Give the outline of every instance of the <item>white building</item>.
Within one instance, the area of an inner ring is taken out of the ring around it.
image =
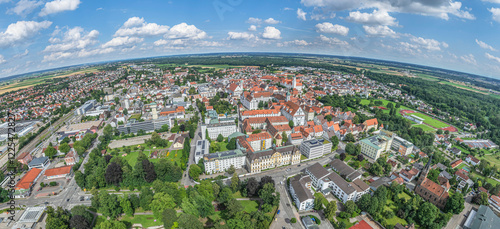
[[[298,105],[290,101],[288,101],[282,106],[281,111],[282,115],[286,117],[289,121],[293,121],[295,127],[296,126],[300,126],[305,125],[306,121],[305,114],[301,107]]]
[[[304,141],[300,144],[300,148],[301,154],[308,158],[309,159],[317,158],[322,156],[327,153],[331,152],[332,144],[332,143],[324,139],[313,139],[305,141]]]
[[[298,175],[290,179],[290,183],[289,190],[292,197],[299,211],[309,210],[314,207],[314,197],[311,190],[312,182],[311,178],[308,176]]]
[[[209,150],[210,144],[208,140],[198,140],[196,144],[195,155],[195,161],[197,165],[199,161],[199,160],[203,158],[205,155],[209,154]]]
[[[215,153],[205,155],[204,158],[205,173],[208,174],[223,172],[225,171],[233,165],[235,169],[239,169],[245,167],[245,154],[241,150],[237,149],[233,150]]]
[[[240,97],[241,102],[244,107],[250,110],[254,110],[259,108],[258,107],[259,103],[262,102],[266,103],[272,100],[272,93],[270,92],[253,92],[251,93],[247,92],[243,92]]]
[[[233,123],[215,123],[217,124],[213,124],[201,125],[202,138],[206,140],[206,133],[208,130],[208,137],[210,137],[210,139],[216,139],[220,133],[223,137],[227,137],[232,134],[232,133],[237,132],[237,128],[235,124]]]
[[[361,153],[374,160],[378,159],[379,156],[385,151],[390,150],[392,144],[393,138],[387,136],[382,134],[372,136],[361,140],[359,144],[361,145]]]

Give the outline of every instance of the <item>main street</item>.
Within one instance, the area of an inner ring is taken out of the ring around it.
[[[199,120],[195,133],[194,137],[191,141],[190,146],[191,144],[191,149],[189,154],[188,165],[183,173],[181,180],[181,184],[185,186],[193,186],[197,183],[193,180],[189,177],[189,169],[191,165],[196,163],[195,160],[195,156],[196,144],[199,139],[200,141],[202,136],[201,129],[201,125],[203,122],[203,120],[199,111],[198,114]],[[194,107],[197,112],[199,108],[197,108],[195,103],[193,103],[193,107]]]

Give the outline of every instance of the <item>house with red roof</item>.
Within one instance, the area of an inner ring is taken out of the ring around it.
[[[480,160],[473,156],[474,155],[469,154],[466,158],[465,161],[470,164],[475,166],[480,164]]]
[[[70,176],[72,172],[72,165],[66,165],[68,166],[56,167],[58,168],[47,169],[44,174],[45,175],[45,179],[50,180],[48,179],[52,179],[65,178]]]
[[[15,192],[14,193],[15,198],[22,198],[26,197],[30,195],[33,187],[38,179],[42,173],[42,169],[34,168],[32,168],[21,178],[14,188]]]

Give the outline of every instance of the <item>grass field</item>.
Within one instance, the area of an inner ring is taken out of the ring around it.
[[[243,211],[249,213],[253,212],[258,211],[259,206],[259,202],[258,201],[250,200],[239,200],[239,201],[242,205],[244,207]]]
[[[393,226],[397,224],[398,223],[402,225],[407,225],[407,224],[406,220],[400,218],[396,216],[394,216],[394,217],[390,219],[386,219],[386,221],[388,225],[393,225]],[[384,211],[389,210],[394,211],[392,212],[396,213],[396,206],[395,206],[393,201],[389,199],[387,200],[387,204],[384,208]],[[405,194],[407,195],[406,192]],[[406,199],[406,196],[405,197]],[[408,197],[409,199],[409,196]]]
[[[163,157],[164,158],[173,162],[173,163],[178,162],[176,163],[180,164],[182,155],[182,150],[171,150],[173,151],[168,151],[167,156]],[[134,150],[128,154],[124,158],[132,167],[136,164],[139,153],[139,150]],[[143,152],[145,155],[149,157],[154,150],[160,150],[165,148],[158,148],[154,149],[151,147],[146,147],[144,151]],[[149,159],[150,161],[155,162],[159,161],[162,158],[158,158],[154,159]]]
[[[419,127],[423,129],[424,131],[429,132],[433,132],[437,130],[427,125],[423,124],[418,124],[416,125],[411,126],[414,127]]]
[[[394,105],[397,103],[382,99],[377,99],[373,101],[382,101],[382,107],[386,107],[387,109],[387,104],[390,102],[394,104]],[[397,110],[397,116],[403,116],[398,112],[401,110],[413,110],[407,107],[402,105]],[[362,105],[369,105],[370,101],[371,100],[366,99],[362,99],[360,103]],[[388,108],[387,110],[383,110],[384,113],[389,113],[390,111]],[[373,105],[376,106],[378,105]]]
[[[436,128],[440,128],[449,127],[449,125],[440,121],[436,119],[431,118],[431,117],[421,113],[415,113],[411,114],[416,116],[424,119],[424,122]]]
[[[146,228],[150,227],[163,225],[162,221],[160,220],[155,220],[154,216],[152,215],[136,215],[132,217],[127,216],[121,217],[123,218],[119,221],[129,222],[132,225],[137,223],[138,224],[142,224],[143,227]]]
[[[403,192],[397,195],[399,196],[397,197],[401,198],[405,198],[407,200],[411,199],[411,198],[407,193]]]
[[[494,165],[500,165],[500,159],[497,159],[498,156],[500,156],[500,155],[485,155],[484,157],[478,157],[480,156],[476,157],[481,160],[485,160],[493,164]]]

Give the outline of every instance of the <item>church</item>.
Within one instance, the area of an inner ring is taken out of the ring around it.
[[[414,191],[425,200],[432,203],[439,208],[443,209],[445,206],[449,196],[447,188],[442,186],[427,178],[430,169],[432,157],[431,155],[428,162],[424,168],[417,182],[417,185]]]
[[[303,89],[303,85],[301,81],[296,79],[296,76],[293,76],[293,79],[285,79],[284,82],[283,87],[284,85],[287,89],[291,89],[291,90],[295,89],[299,91],[301,91]]]

